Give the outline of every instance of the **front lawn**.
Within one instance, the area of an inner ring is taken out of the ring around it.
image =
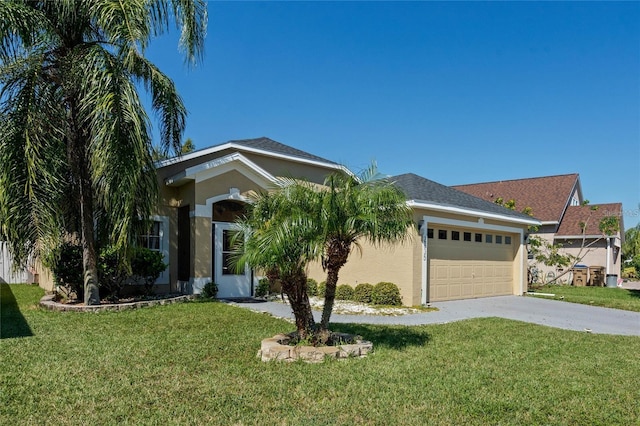
[[[640,417],[638,381],[640,342],[638,337],[600,335],[561,330],[501,319],[477,319],[448,324],[413,327],[333,324],[335,330],[360,334],[374,342],[375,353],[365,358],[314,364],[262,363],[256,356],[261,339],[294,328],[291,323],[222,303],[189,303],[120,312],[84,313],[43,311],[35,306],[43,291],[33,286],[2,285],[2,334],[0,357],[0,425],[53,424],[272,424],[293,425],[556,424],[638,424]]]
[[[554,299],[583,304],[640,312],[640,290],[631,290],[618,288],[596,287],[577,287],[565,285],[548,285],[537,288],[534,293],[528,293],[535,295],[535,292],[550,293],[555,294]]]

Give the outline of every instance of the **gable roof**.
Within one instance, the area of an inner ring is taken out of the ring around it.
[[[566,211],[562,221],[555,236],[570,237],[582,236],[583,232],[582,228],[582,224],[586,225],[584,232],[584,236],[603,236],[599,228],[600,221],[606,217],[613,216],[617,217],[622,220],[622,203],[610,203],[608,204],[576,206],[569,206]],[[620,229],[623,229],[623,224],[620,222]]]
[[[309,153],[278,142],[266,137],[260,137],[260,138],[233,140],[189,153],[179,157],[176,157],[161,161],[157,164],[157,168],[161,168],[170,165],[186,161],[217,152],[231,149],[263,155],[306,163],[318,165],[334,169],[338,169],[349,173],[345,167],[337,163]]]
[[[540,224],[537,220],[527,215],[504,207],[430,180],[412,173],[390,177],[390,180],[403,190],[411,204],[431,208],[440,208],[441,210],[460,213],[472,213],[477,215],[528,224]]]
[[[577,173],[570,174],[500,181],[451,186],[453,188],[488,201],[494,201],[500,197],[506,202],[513,199],[516,203],[516,208],[521,210],[527,207],[531,207],[533,216],[544,222],[560,223],[566,208],[570,203],[570,198],[576,188],[581,191],[579,184],[579,177]]]

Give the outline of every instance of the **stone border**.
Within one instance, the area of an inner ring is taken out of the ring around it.
[[[50,310],[62,312],[68,311],[75,312],[93,312],[120,311],[129,310],[155,306],[166,305],[183,302],[194,299],[194,295],[186,295],[165,299],[149,300],[117,304],[83,305],[82,304],[74,305],[64,304],[54,301],[55,294],[50,294],[42,297],[39,303],[41,307]]]
[[[281,361],[292,362],[300,359],[306,362],[313,363],[323,362],[327,358],[339,359],[340,360],[353,357],[363,358],[373,351],[373,345],[371,342],[356,338],[355,343],[335,346],[314,347],[312,346],[292,346],[288,345],[291,338],[283,333],[276,336],[262,340],[261,347],[257,355],[263,362],[272,361]],[[353,340],[353,335],[343,334],[346,341]]]

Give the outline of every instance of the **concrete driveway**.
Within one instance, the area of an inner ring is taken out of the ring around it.
[[[596,307],[528,296],[503,296],[435,303],[431,305],[437,307],[439,311],[391,317],[387,316],[347,315],[333,314],[330,320],[335,323],[350,323],[412,325],[439,324],[473,318],[488,317],[498,317],[576,331],[588,331],[593,333],[640,336],[640,313],[607,308]],[[253,302],[251,303],[235,303],[240,306],[261,312],[268,312],[275,316],[285,318],[294,318],[289,306],[279,302]],[[314,312],[314,315],[319,322],[320,312]]]

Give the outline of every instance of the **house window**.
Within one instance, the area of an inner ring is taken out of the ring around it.
[[[493,235],[489,234],[486,234],[485,237],[485,242],[488,243],[492,243],[493,241]]]
[[[464,232],[463,236],[464,240],[465,241],[466,241],[470,242],[471,240],[471,233],[469,232]]]
[[[511,243],[511,237],[509,236],[505,236],[505,244],[510,245]]]
[[[439,230],[438,233],[438,238],[446,240],[447,238],[447,230]]]
[[[500,235],[496,235],[495,239],[495,243],[498,244],[502,244],[502,239],[504,238]]]
[[[456,231],[452,231],[452,240],[459,241],[460,239],[460,232]]]
[[[434,237],[434,230],[432,228],[428,228],[427,230],[427,234],[428,238],[429,238],[433,239]]]
[[[162,251],[162,238],[163,234],[162,229],[162,222],[158,221],[154,221],[151,225],[147,234],[139,236],[138,242],[141,247],[147,248],[154,251]]]
[[[475,233],[475,242],[482,242],[482,234],[480,233]]]
[[[574,197],[572,197],[571,202],[571,206],[579,206],[580,204],[578,199]]]

